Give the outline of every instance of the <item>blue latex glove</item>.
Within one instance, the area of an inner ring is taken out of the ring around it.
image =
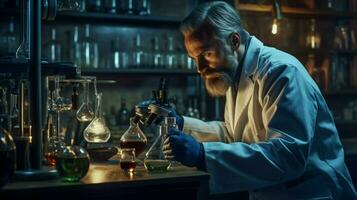
[[[171,106],[168,108],[166,109],[169,109],[171,111],[168,115],[168,117],[175,117],[176,119],[176,123],[178,126],[179,130],[182,130],[183,128],[184,120],[182,116],[178,114],[176,110]],[[156,101],[152,100],[146,100],[142,101],[137,105],[147,107],[151,104],[153,104],[157,103]]]
[[[172,157],[176,160],[180,162],[184,165],[191,167],[196,167],[200,169],[204,169],[205,167],[204,151],[202,143],[197,142],[193,137],[184,133],[179,130],[171,128],[169,131],[168,136],[165,141],[163,150],[166,157]]]
[[[178,129],[181,130],[183,130],[184,120],[182,116],[177,113],[175,109],[171,108],[170,109],[171,111],[168,116],[171,117],[175,117],[176,119],[176,124],[178,125]]]

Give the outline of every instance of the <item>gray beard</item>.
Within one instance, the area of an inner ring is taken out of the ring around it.
[[[227,91],[229,88],[233,83],[231,76],[224,72],[220,72],[222,73],[216,73],[216,77],[212,78],[204,78],[206,88],[208,92],[211,96],[225,96]]]

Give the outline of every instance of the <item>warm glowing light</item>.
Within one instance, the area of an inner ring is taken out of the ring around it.
[[[278,30],[277,19],[275,19],[273,20],[272,29],[272,34],[275,34],[273,35],[277,34]]]

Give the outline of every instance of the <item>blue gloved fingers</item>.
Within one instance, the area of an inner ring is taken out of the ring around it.
[[[170,128],[168,132],[168,137],[172,136],[173,135],[179,135],[183,133],[179,130],[174,128]]]

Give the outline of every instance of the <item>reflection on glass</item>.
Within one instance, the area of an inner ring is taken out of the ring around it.
[[[56,37],[57,32],[55,28],[52,28],[51,33],[51,41],[49,42],[48,49],[48,53],[49,61],[52,62],[60,62],[61,60],[61,45],[58,41]]]
[[[79,27],[77,26],[75,26],[73,31],[73,35],[71,43],[72,48],[70,48],[70,60],[76,64],[79,68],[81,65],[81,55],[82,51],[81,46],[79,40]]]
[[[118,7],[119,9],[119,13],[124,14],[133,14],[133,0],[120,0],[119,3]]]
[[[157,36],[155,36],[152,41],[153,42],[153,46],[152,61],[151,61],[154,68],[162,68],[164,64],[163,54],[160,48],[160,44],[159,37]]]
[[[119,150],[120,162],[120,167],[125,171],[129,172],[133,172],[136,167],[135,149],[133,148],[123,148]]]
[[[101,143],[106,142],[108,141],[111,135],[111,133],[108,127],[106,126],[105,119],[102,114],[102,93],[98,93],[96,97],[96,108],[95,117],[87,127],[84,131],[84,137],[87,142],[97,143]]]
[[[15,31],[14,33],[14,17],[11,17],[9,24],[8,30],[3,36],[5,47],[5,53],[10,54],[12,54],[16,52],[17,44]]]
[[[79,109],[78,110],[76,114],[77,119],[81,122],[88,122],[94,119],[94,114],[93,110],[89,104],[89,82],[87,82],[87,81],[83,83],[83,92],[84,90],[83,98],[83,102]]]
[[[177,66],[177,61],[176,54],[174,48],[174,41],[172,36],[170,36],[166,39],[168,39],[168,49],[167,49],[165,61],[165,65],[167,69],[175,69]]]
[[[29,59],[30,53],[29,43],[30,33],[29,29],[30,27],[30,10],[29,1],[27,1],[25,11],[26,9],[26,13],[23,13],[22,30],[22,41],[16,52],[16,58],[19,59]]]
[[[150,1],[148,0],[136,0],[135,5],[135,11],[134,9],[135,14],[143,16],[146,15],[150,15],[151,10],[150,9]]]
[[[85,37],[83,38],[82,45],[82,53],[81,60],[82,58],[82,63],[81,67],[86,68],[98,68],[99,63],[98,52],[98,44],[91,38],[90,33],[90,26],[91,25],[87,24],[85,26]]]
[[[137,34],[134,41],[135,46],[134,51],[133,59],[134,59],[133,65],[136,67],[141,67],[146,64],[146,55],[144,51],[143,52],[142,39],[140,35],[141,34]]]

